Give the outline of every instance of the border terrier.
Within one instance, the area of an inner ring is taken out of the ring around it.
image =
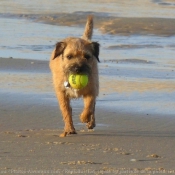
[[[86,123],[88,129],[93,129],[95,126],[95,107],[96,97],[98,96],[99,90],[98,66],[97,64],[99,61],[99,42],[92,42],[91,39],[93,32],[93,16],[88,16],[83,36],[80,38],[73,37],[69,37],[57,43],[55,48],[52,53],[50,60],[50,67],[52,74],[54,87],[59,104],[62,113],[63,119],[65,124],[64,131],[59,137],[64,137],[69,134],[77,134],[73,124],[72,115],[72,109],[70,105],[70,100],[74,98],[78,98],[83,97],[84,104],[84,108],[80,116],[81,123]],[[67,85],[68,81],[69,74],[78,74],[87,74],[89,80],[87,86],[83,88],[79,89],[74,89]]]

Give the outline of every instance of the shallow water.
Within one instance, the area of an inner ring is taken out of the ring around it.
[[[175,36],[168,36],[170,37],[151,35],[127,35],[129,36],[102,34],[98,29],[95,29],[93,39],[101,44],[101,52],[100,54],[101,64],[99,64],[101,84],[101,91],[99,101],[99,105],[108,108],[114,108],[118,111],[127,111],[147,113],[175,114],[175,65]],[[0,5],[0,31],[1,35],[0,48],[0,57],[10,58],[9,57],[25,59],[49,60],[50,54],[56,42],[61,40],[66,37],[71,36],[80,37],[84,29],[82,26],[62,26],[45,24],[40,22],[36,22],[31,18],[21,18],[13,14],[52,14],[60,12],[69,13],[80,11],[83,9],[83,14],[88,11],[101,12],[97,15],[106,16],[133,17],[150,17],[175,18],[175,2],[166,0],[147,0],[132,2],[130,0],[124,1],[107,0],[93,1],[83,1],[77,0],[71,3],[66,3],[60,0],[54,0],[52,1],[44,0],[41,5],[39,0],[24,1],[20,0],[12,1],[1,0]],[[8,17],[3,15],[8,13],[12,14]],[[111,104],[114,99],[115,103]]]
[[[16,58],[22,58],[44,60],[49,60],[50,54],[53,49],[56,42],[59,41],[68,36],[80,37],[83,32],[83,28],[51,25],[41,23],[37,23],[24,19],[18,19],[0,18],[0,24],[4,27],[0,28],[0,32],[2,33],[0,46],[1,56],[7,58],[11,57]],[[152,36],[143,36],[137,35],[125,36],[121,36],[103,35],[97,30],[95,30],[93,40],[98,41],[101,45],[101,52],[100,57],[102,61],[115,61],[121,63],[131,63],[135,61],[133,60],[138,60],[138,63],[149,63],[158,64],[163,66],[167,66],[174,67],[175,60],[173,56],[175,49],[175,36],[168,37]]]
[[[73,35],[79,34],[78,33],[77,28],[76,30],[72,27],[71,29],[67,27],[58,26],[54,26],[45,24],[32,22],[24,19],[19,20],[19,19],[0,18],[0,25],[4,27],[0,28],[0,32],[2,33],[0,47],[1,57],[10,58],[8,57],[19,58],[43,60],[49,60],[50,54],[53,49],[56,42],[68,36],[72,35],[72,31],[74,31]]]
[[[31,1],[18,0],[12,1],[14,0],[1,0],[0,5],[0,13],[11,13],[20,14],[18,13],[27,14],[39,14],[43,13],[47,14],[54,13],[58,13],[62,12],[67,13],[71,13],[77,11],[81,11],[88,12],[90,11],[107,13],[118,16],[129,17],[156,17],[171,18],[175,18],[175,2],[171,0],[149,0],[133,1],[127,0],[123,1],[119,0],[90,0],[92,1],[86,0],[83,1],[79,0],[74,0],[70,2],[66,2],[63,0],[51,0],[53,1],[46,0],[42,0],[42,4],[40,0],[29,0]]]

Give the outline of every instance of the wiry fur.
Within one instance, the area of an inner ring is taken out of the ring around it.
[[[68,134],[74,134],[76,133],[75,129],[73,125],[72,116],[72,109],[70,105],[70,99],[75,98],[83,97],[84,101],[84,108],[80,116],[80,120],[84,123],[87,123],[87,128],[91,129],[95,127],[95,114],[94,116],[95,108],[95,104],[96,98],[99,92],[98,68],[97,63],[99,60],[98,55],[99,57],[99,44],[96,42],[91,42],[90,40],[92,36],[93,26],[93,19],[91,15],[87,21],[86,28],[85,26],[85,31],[82,38],[78,38],[70,37],[63,40],[57,43],[55,48],[51,55],[50,64],[50,68],[52,72],[54,86],[59,103],[65,125],[64,132],[59,136],[65,136]],[[72,89],[71,87],[67,89],[64,85],[64,82],[67,81],[70,73],[85,73],[88,75],[89,79],[87,86],[79,90]]]
[[[93,16],[89,16],[86,24],[84,33],[82,37],[82,38],[86,40],[91,40],[93,33]]]

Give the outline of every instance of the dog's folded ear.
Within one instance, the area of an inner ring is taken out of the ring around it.
[[[91,43],[93,48],[93,53],[96,58],[98,62],[100,62],[99,58],[99,54],[100,48],[99,49],[100,45],[98,42],[93,42]]]
[[[54,53],[53,60],[57,57],[63,53],[66,46],[66,43],[62,42],[58,42],[57,44],[56,42],[55,52]]]

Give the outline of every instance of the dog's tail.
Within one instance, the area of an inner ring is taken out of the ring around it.
[[[91,40],[93,33],[93,16],[91,15],[89,15],[87,19],[86,25],[85,28],[84,33],[82,37],[83,39],[87,40]]]

